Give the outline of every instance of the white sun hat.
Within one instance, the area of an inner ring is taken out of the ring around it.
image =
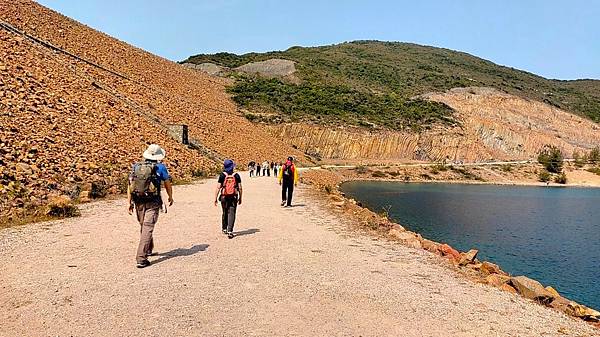
[[[158,161],[163,159],[166,155],[166,153],[159,145],[155,144],[152,144],[148,146],[148,148],[144,151],[143,156],[144,158],[150,160],[154,160]]]

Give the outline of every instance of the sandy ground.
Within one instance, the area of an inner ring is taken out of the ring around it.
[[[135,219],[127,215],[125,199],[86,204],[81,218],[32,225],[0,231],[0,336],[563,336],[598,336],[594,329],[586,324],[507,293],[463,279],[445,266],[442,260],[424,251],[410,249],[384,240],[349,232],[345,224],[312,198],[302,187],[298,190],[294,208],[279,208],[279,191],[274,178],[248,178],[244,175],[245,201],[238,211],[237,237],[229,241],[220,231],[220,210],[211,204],[214,182],[175,187],[175,204],[167,214],[161,214],[155,233],[158,256],[151,258],[153,265],[144,269],[135,268],[135,254],[139,232]]]

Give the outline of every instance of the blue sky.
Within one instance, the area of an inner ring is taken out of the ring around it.
[[[557,1],[519,0],[490,1],[478,0],[343,1],[233,0],[191,1],[175,0],[39,0],[45,5],[94,28],[151,52],[175,61],[182,60],[193,54],[225,51],[239,53],[258,51],[283,50],[295,45],[314,46],[361,39],[370,39],[411,42],[464,51],[500,64],[522,69],[550,78],[566,79],[587,78],[600,79],[600,1],[590,0]]]

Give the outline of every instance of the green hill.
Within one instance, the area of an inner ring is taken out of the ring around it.
[[[276,120],[307,120],[322,123],[335,123],[340,121],[357,125],[375,125],[395,129],[427,127],[434,123],[453,123],[452,110],[445,105],[410,98],[420,94],[460,87],[476,86],[493,87],[523,97],[541,101],[600,122],[600,80],[561,81],[548,79],[523,71],[498,65],[465,53],[445,49],[405,43],[370,41],[356,41],[336,45],[317,47],[293,47],[285,51],[238,55],[225,53],[195,55],[184,61],[197,64],[209,62],[232,68],[251,62],[262,61],[273,58],[289,59],[296,62],[298,84],[279,79],[266,79],[234,73],[235,83],[230,89],[236,102],[254,112],[276,113]]]

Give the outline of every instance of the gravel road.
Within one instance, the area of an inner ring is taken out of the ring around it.
[[[237,236],[229,241],[220,231],[220,210],[211,204],[214,181],[175,187],[175,203],[167,214],[161,214],[155,233],[157,256],[151,258],[152,265],[144,269],[134,268],[139,229],[134,218],[127,215],[125,199],[91,203],[84,206],[82,217],[9,229],[0,230],[0,336],[564,336],[598,336],[598,332],[588,325],[510,294],[466,280],[445,266],[441,259],[425,252],[349,231],[343,222],[302,186],[298,189],[294,208],[279,207],[279,190],[273,177],[249,178],[243,173],[245,201],[238,211]]]

